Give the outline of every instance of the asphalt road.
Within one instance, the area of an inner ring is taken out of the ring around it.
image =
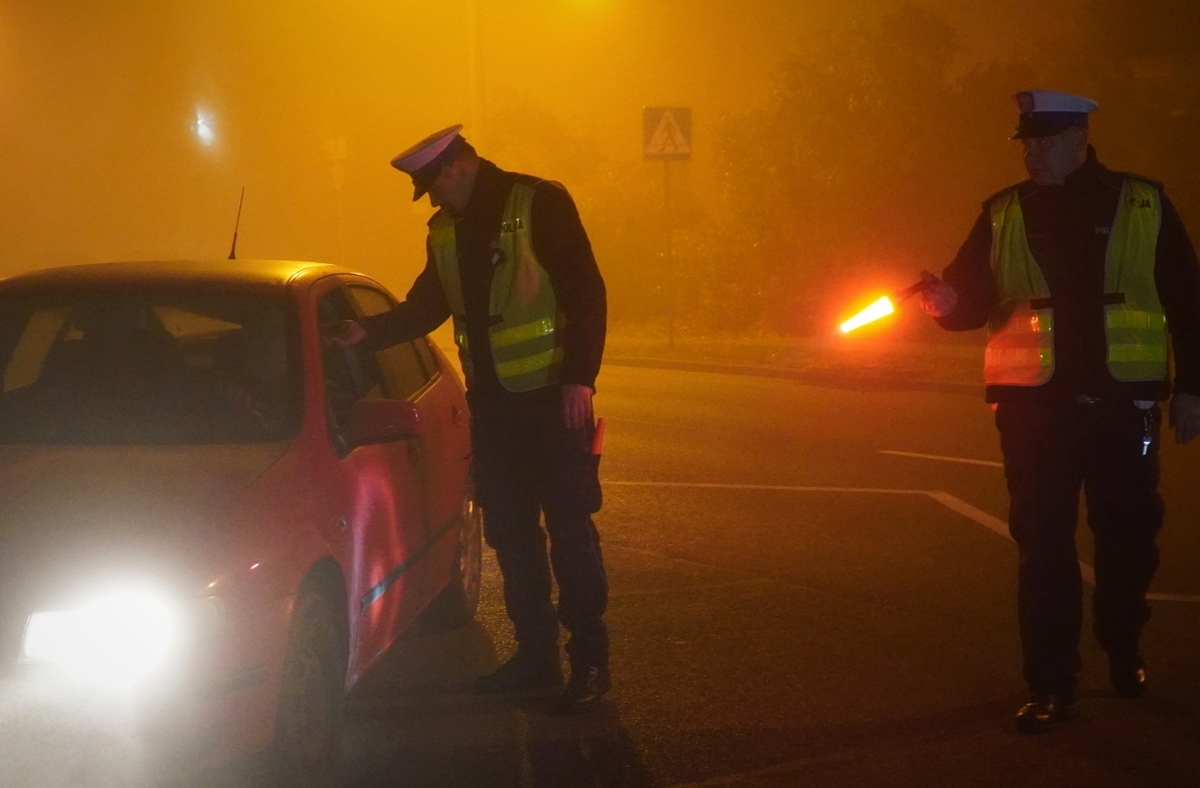
[[[499,700],[471,696],[468,683],[509,655],[512,645],[491,560],[478,624],[456,632],[410,636],[353,692],[346,750],[347,786],[387,786],[676,786],[1200,786],[1200,533],[1199,448],[1163,447],[1168,514],[1154,613],[1144,643],[1150,674],[1149,696],[1135,702],[1112,697],[1103,655],[1085,635],[1082,718],[1046,736],[1016,734],[1011,717],[1023,700],[1014,611],[1015,548],[1003,533],[1007,502],[991,414],[977,394],[892,387],[834,388],[785,379],[611,366],[602,374],[596,408],[609,422],[602,473],[606,482],[604,507],[598,517],[611,584],[614,690],[601,710],[567,720],[551,713],[552,695]],[[1090,562],[1086,528],[1081,528],[1081,560]]]

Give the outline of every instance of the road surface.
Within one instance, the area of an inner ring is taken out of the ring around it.
[[[1017,735],[1011,718],[1026,696],[1020,675],[1014,604],[1015,548],[1005,535],[1006,493],[991,413],[978,394],[927,387],[827,387],[787,379],[608,366],[598,384],[597,411],[609,421],[604,458],[605,504],[598,517],[611,584],[614,690],[601,711],[567,720],[551,713],[552,695],[498,700],[470,695],[469,682],[507,657],[513,647],[491,560],[478,624],[455,632],[417,635],[405,641],[353,693],[346,751],[346,783],[355,787],[510,786],[987,786],[1180,786],[1200,784],[1200,535],[1194,525],[1200,521],[1200,447],[1164,446],[1164,484],[1169,509],[1153,617],[1144,640],[1151,689],[1141,701],[1115,699],[1107,685],[1107,663],[1086,631],[1081,719],[1039,738]],[[1086,528],[1081,529],[1081,561],[1091,564]]]

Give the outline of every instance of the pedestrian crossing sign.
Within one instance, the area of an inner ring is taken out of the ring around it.
[[[644,154],[647,159],[688,159],[691,155],[691,107],[643,107]]]

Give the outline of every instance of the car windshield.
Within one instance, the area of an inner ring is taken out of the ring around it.
[[[280,440],[298,428],[300,395],[296,319],[279,294],[221,291],[181,286],[174,289],[106,289],[0,292],[0,443],[159,444],[239,443]]]

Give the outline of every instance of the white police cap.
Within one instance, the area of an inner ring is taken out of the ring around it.
[[[391,166],[411,176],[414,184],[414,201],[424,195],[445,164],[456,155],[466,141],[459,134],[463,127],[460,123],[433,133],[410,147],[391,160]]]
[[[1037,89],[1018,92],[1012,98],[1020,113],[1017,130],[1010,139],[1023,139],[1056,135],[1073,126],[1088,127],[1088,115],[1100,106],[1094,101],[1084,97],[1057,91]]]

